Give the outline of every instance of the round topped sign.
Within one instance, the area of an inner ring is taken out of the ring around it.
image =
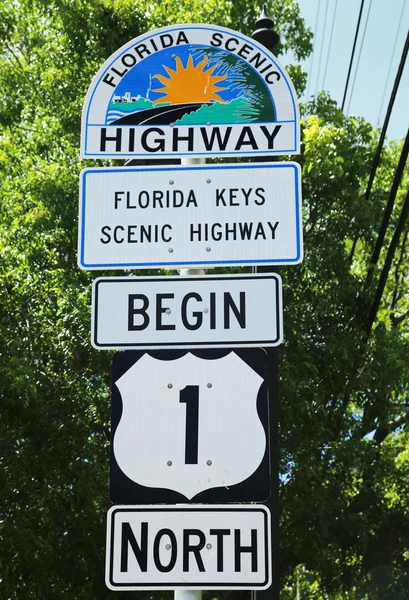
[[[299,116],[297,99],[290,77],[271,52],[251,38],[222,27],[189,24],[172,26],[152,31],[132,40],[114,53],[103,65],[91,83],[83,107],[81,138],[81,157],[147,157],[158,158],[176,156],[250,156],[272,154],[295,154],[299,152]]]

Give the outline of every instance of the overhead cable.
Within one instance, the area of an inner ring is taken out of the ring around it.
[[[371,330],[376,318],[378,310],[380,306],[387,281],[395,253],[399,243],[400,237],[403,231],[407,221],[409,213],[409,191],[408,191],[403,204],[400,215],[389,246],[387,252],[383,268],[379,278],[378,284],[373,303],[369,311],[366,334],[369,337]]]
[[[314,60],[316,44],[314,42],[313,49],[311,60],[310,69],[308,79],[307,89],[306,96],[306,100],[308,103],[309,97],[309,91],[312,78],[312,73]],[[319,0],[319,1],[317,9],[316,19],[314,31],[314,36],[315,36],[317,32],[319,16],[321,3],[321,0]]]
[[[370,13],[372,4],[372,0],[370,2],[365,22],[363,34],[361,39],[360,48],[356,65],[356,67],[352,84],[348,105],[346,112],[347,116],[349,114],[349,110],[355,86],[357,74],[359,67],[362,51],[366,34],[366,31]]]
[[[333,37],[334,28],[337,9],[338,4],[338,0],[336,0],[335,5],[332,22],[331,28],[329,45],[327,54],[326,59],[325,67],[323,76],[322,85],[322,89],[324,89],[329,59]]]
[[[383,126],[371,170],[364,199],[368,200],[372,187],[376,172],[379,162],[384,141],[392,110],[396,97],[409,49],[409,31],[408,31],[400,62],[391,94]]]
[[[397,45],[400,30],[402,23],[404,10],[406,5],[406,0],[403,1],[401,12],[398,21],[398,27],[395,34],[394,39],[394,43],[389,65],[387,71],[387,75],[385,79],[385,84],[384,88],[376,126],[378,127],[380,122],[383,106],[385,100],[387,87],[389,82],[389,77],[392,67],[394,57]]]
[[[389,222],[394,206],[397,193],[402,180],[404,170],[407,160],[409,152],[409,129],[408,129],[403,147],[402,148],[398,164],[395,173],[389,196],[385,209],[381,225],[378,234],[375,246],[370,262],[367,280],[371,279],[373,272],[373,270],[377,263],[383,246]]]
[[[317,77],[316,86],[316,90],[315,94],[316,96],[319,90],[319,80],[322,61],[323,50],[325,37],[326,25],[328,10],[328,0],[326,0],[326,4],[323,24],[322,31],[322,35],[320,53],[318,65]]]
[[[352,67],[355,51],[360,25],[362,14],[364,4],[365,0],[361,0],[361,4],[356,28],[354,41],[351,56],[347,77],[341,108],[342,112],[344,109],[345,101]]]

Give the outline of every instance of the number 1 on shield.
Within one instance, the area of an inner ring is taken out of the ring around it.
[[[186,417],[185,440],[185,464],[198,464],[198,431],[199,409],[199,385],[189,385],[180,391],[180,396],[179,403],[186,403]]]

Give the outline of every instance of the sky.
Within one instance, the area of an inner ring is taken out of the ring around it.
[[[344,109],[347,115],[362,116],[374,126],[382,128],[409,27],[409,0],[365,0]],[[314,33],[314,53],[302,65],[309,75],[306,91],[310,98],[320,90],[327,90],[333,99],[341,106],[344,93],[360,8],[362,0],[298,0],[301,14]],[[395,101],[387,132],[387,139],[400,139],[406,135],[409,124],[409,57],[408,57]],[[295,60],[291,54],[280,57],[280,62],[285,65]],[[306,101],[306,92],[300,100]]]

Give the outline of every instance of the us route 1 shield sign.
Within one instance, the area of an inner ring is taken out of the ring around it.
[[[266,507],[253,505],[241,506],[135,506],[112,507],[108,514],[106,554],[106,585],[113,590],[146,590],[182,588],[187,589],[265,589],[271,585],[271,547],[270,514]]]
[[[97,278],[93,283],[91,341],[96,349],[132,349],[231,347],[265,347],[279,345],[282,340],[282,304],[281,277],[276,274],[255,274],[251,275],[215,275],[180,277],[123,277]]]
[[[190,267],[273,264],[296,264],[302,260],[301,193],[299,164],[290,162],[275,163],[113,168],[85,169],[80,176],[80,196],[78,252],[78,263],[81,269],[179,268]]]
[[[114,53],[102,66],[92,81],[83,106],[81,137],[81,157],[113,158],[147,156],[154,158],[177,156],[239,156],[300,153],[299,116],[297,97],[289,76],[273,54],[256,41],[237,32],[213,25],[183,24],[152,31],[130,41]]]
[[[123,504],[203,502],[208,503],[265,501],[270,495],[268,404],[266,379],[267,367],[267,352],[260,348],[233,350],[196,350],[190,352],[179,350],[141,352],[131,351],[115,354],[113,360],[113,377],[111,447],[110,496],[113,503]]]

